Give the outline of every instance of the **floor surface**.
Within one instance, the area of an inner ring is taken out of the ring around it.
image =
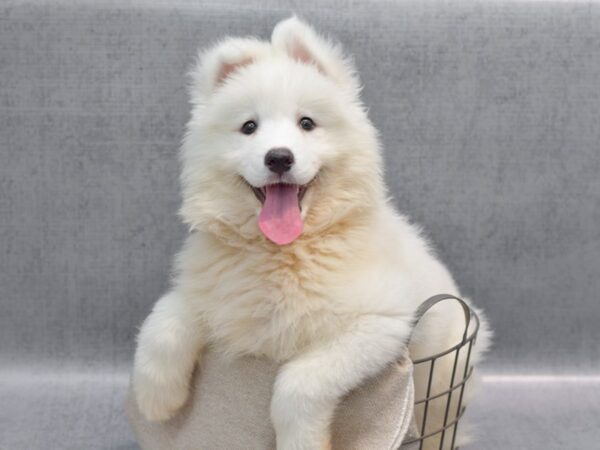
[[[123,405],[128,379],[126,372],[101,374],[63,373],[39,374],[13,372],[0,374],[0,450],[41,450],[96,449],[131,450],[138,448],[125,419]],[[500,376],[486,375],[484,379],[482,394],[472,403],[467,413],[476,429],[477,441],[462,450],[543,450],[590,449],[599,448],[600,436],[600,377],[566,377]]]

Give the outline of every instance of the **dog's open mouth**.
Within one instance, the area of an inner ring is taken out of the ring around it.
[[[277,183],[271,184],[258,188],[247,183],[256,197],[262,204],[258,222],[259,227],[265,236],[273,242],[279,245],[285,245],[290,243],[299,237],[303,230],[303,220],[301,216],[301,202],[308,188],[312,182],[303,185],[284,183]]]
[[[307,184],[303,185],[299,185],[283,183],[276,183],[276,185],[284,185],[294,187],[298,188],[297,189],[298,204],[301,211],[301,202],[311,182]],[[251,189],[258,200],[263,204],[265,203],[268,185],[260,188],[257,188],[253,186],[248,184]],[[268,186],[273,186],[272,184]]]

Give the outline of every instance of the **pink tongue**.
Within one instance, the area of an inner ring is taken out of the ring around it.
[[[280,184],[274,184],[266,187],[266,198],[259,216],[259,226],[261,230],[268,239],[279,245],[283,245],[288,244],[295,240],[302,232],[303,226],[298,199],[298,186],[294,185]]]

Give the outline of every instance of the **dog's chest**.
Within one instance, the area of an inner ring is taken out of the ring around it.
[[[310,344],[333,335],[344,326],[345,318],[336,308],[336,299],[332,297],[333,285],[338,282],[334,269],[336,263],[329,257],[299,259],[296,255],[277,255],[277,258],[231,258],[203,273],[203,283],[206,289],[199,301],[200,312],[208,326],[212,343],[231,353],[263,355],[276,360],[285,360]]]

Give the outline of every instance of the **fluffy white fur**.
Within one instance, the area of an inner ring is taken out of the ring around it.
[[[183,202],[181,215],[192,230],[176,260],[173,289],[158,301],[139,332],[133,379],[136,396],[141,412],[148,420],[166,420],[176,413],[187,399],[189,380],[203,347],[210,345],[230,355],[262,355],[282,363],[274,388],[271,406],[278,450],[311,450],[329,448],[329,423],[339,398],[404,353],[416,306],[433,294],[444,293],[460,295],[453,279],[416,228],[389,204],[382,176],[382,158],[376,132],[359,97],[359,82],[351,61],[344,57],[340,48],[321,37],[299,19],[291,18],[276,25],[270,42],[239,38],[225,40],[202,54],[192,76],[192,113],[181,154]],[[276,146],[291,148],[297,161],[284,180],[302,185],[314,179],[301,203],[305,232],[290,245],[278,246],[262,236],[256,221],[261,206],[248,185],[263,186],[274,179],[263,163],[265,153]],[[409,350],[413,359],[434,353],[458,343],[465,322],[460,308],[450,302],[435,307],[421,322]],[[437,362],[434,392],[447,389],[451,370],[450,360]],[[484,319],[472,361],[476,363],[487,345],[489,334]],[[430,430],[441,423],[444,403],[431,404]],[[250,136],[240,133],[240,126],[250,118],[260,123],[257,132]],[[298,126],[298,119],[305,116],[312,117],[318,126],[309,133]],[[416,371],[417,394],[423,395],[425,372]],[[437,439],[430,439],[425,448],[437,448]]]

